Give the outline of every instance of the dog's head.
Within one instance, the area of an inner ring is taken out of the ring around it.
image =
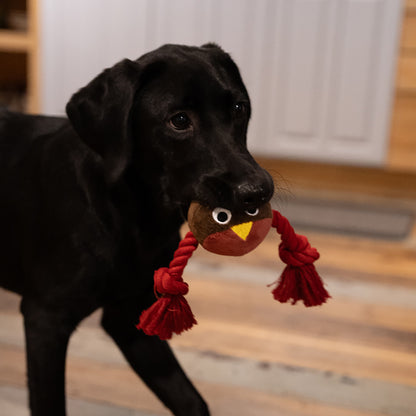
[[[106,70],[73,96],[67,106],[68,117],[78,134],[102,159],[110,182],[114,183],[118,181],[127,167],[133,166],[142,178],[162,188],[169,203],[186,208],[193,199],[214,208],[219,206],[233,210],[245,210],[257,207],[270,200],[273,193],[273,183],[269,174],[256,163],[246,148],[246,133],[251,110],[249,98],[237,67],[228,54],[214,44],[208,44],[201,47],[167,45],[145,55],[135,61],[125,60]]]

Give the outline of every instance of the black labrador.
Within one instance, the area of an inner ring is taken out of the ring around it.
[[[0,285],[22,295],[21,309],[24,319],[31,416],[65,416],[65,358],[69,338],[77,325],[97,308],[103,308],[102,326],[115,341],[134,370],[175,416],[196,416],[209,415],[208,407],[184,373],[166,342],[146,335],[135,327],[141,312],[154,302],[153,271],[169,263],[180,239],[179,232],[191,201],[196,200],[211,207],[225,207],[234,212],[254,208],[270,200],[273,193],[273,180],[254,160],[246,149],[246,133],[251,110],[249,98],[236,65],[227,53],[213,43],[199,47],[166,45],[133,61],[126,59],[107,69],[72,96],[66,107],[68,118],[22,115],[0,109]]]

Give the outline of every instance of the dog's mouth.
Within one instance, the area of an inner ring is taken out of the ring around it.
[[[192,203],[196,202],[214,212],[215,209],[220,209],[219,213],[224,219],[227,215],[248,216],[248,221],[253,218],[249,216],[254,214],[265,204],[269,203],[274,193],[274,184],[273,180],[266,170],[260,169],[260,171],[252,175],[247,175],[241,176],[234,175],[234,179],[230,181],[231,174],[225,175],[203,175],[192,185],[186,188],[182,188],[182,192],[176,192],[176,197],[182,194],[182,200],[180,204],[183,218],[187,219],[189,210]]]

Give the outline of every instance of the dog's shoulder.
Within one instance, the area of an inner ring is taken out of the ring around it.
[[[91,187],[98,177],[96,173],[100,170],[96,155],[77,135],[67,118],[22,114],[1,110],[0,115],[0,179],[0,193],[8,192],[10,202],[15,199],[17,204],[19,198],[37,205],[54,204],[54,213],[61,200],[65,202],[86,199],[80,198],[79,194],[92,191]]]
[[[41,165],[47,169],[54,166],[65,166],[76,163],[78,158],[85,158],[86,154],[93,153],[81,140],[66,117],[62,117],[42,115],[34,115],[12,112],[0,107],[0,171],[17,169],[19,170]]]

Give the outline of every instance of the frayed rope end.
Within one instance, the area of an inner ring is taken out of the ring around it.
[[[288,220],[277,211],[273,210],[273,220],[272,225],[281,236],[282,241],[279,247],[279,255],[283,262],[287,264],[278,282],[277,286],[272,292],[275,299],[282,303],[290,301],[294,304],[301,300],[307,307],[320,305],[326,302],[330,296],[324,287],[323,282],[316,270],[313,263],[319,258],[319,253],[315,248],[311,247],[306,237],[295,233]]]

